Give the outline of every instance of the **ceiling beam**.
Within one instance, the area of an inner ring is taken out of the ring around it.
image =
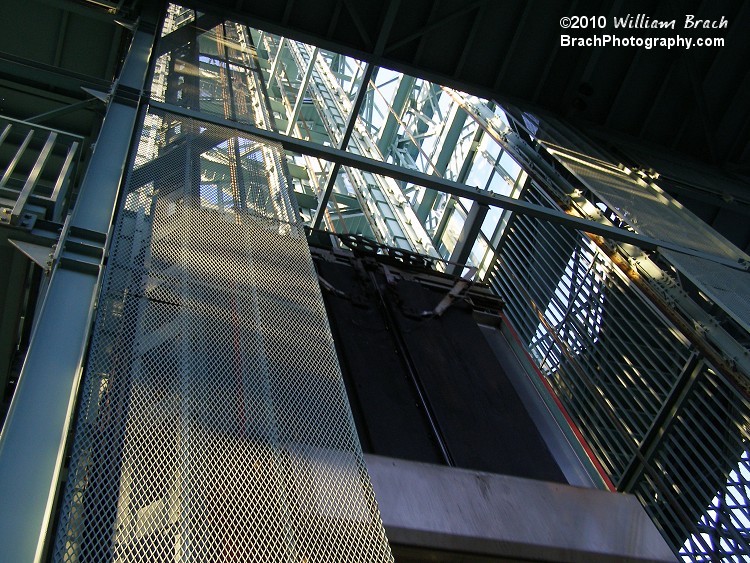
[[[477,9],[481,6],[483,0],[475,1],[437,20],[430,21],[428,18],[428,24],[392,44],[388,45],[385,51],[386,54],[398,49],[403,46],[408,44],[418,38],[424,37],[427,34],[443,26],[449,22],[457,18],[465,15]],[[435,13],[438,2],[434,2],[431,14]],[[418,60],[416,56],[414,61]]]
[[[419,41],[417,45],[412,58],[412,63],[416,65],[421,58],[424,47],[425,39],[424,33],[423,35],[419,35]],[[432,24],[435,20],[440,2],[439,0],[435,0],[431,5],[426,24],[428,26]]]
[[[750,151],[750,107],[746,113],[741,125],[735,128],[737,132],[728,154],[735,155],[737,165],[732,166],[732,169],[738,172],[743,172],[750,175],[750,154],[746,154]]]
[[[664,99],[664,94],[675,70],[676,64],[676,59],[671,62],[671,63],[663,77],[661,84],[657,93],[653,98],[646,116],[643,121],[639,130],[637,136],[641,138],[645,135],[655,115],[657,115],[659,110],[659,100]]]
[[[363,41],[366,49],[371,50],[373,47],[373,42],[368,33],[359,15],[348,0],[344,0],[343,3],[353,21],[358,33]]]
[[[462,74],[463,68],[472,50],[471,48],[475,40],[480,25],[484,19],[487,9],[487,3],[482,3],[476,13],[472,22],[470,30],[462,44],[461,53],[457,62],[456,67],[453,73],[453,78],[459,78]]]
[[[545,87],[550,73],[554,65],[555,60],[560,47],[560,42],[558,39],[555,43],[551,53],[546,56],[546,62],[544,68],[539,76],[537,80],[537,85],[532,95],[531,100],[535,104]],[[567,13],[576,14],[578,10],[578,1],[576,0],[571,4]],[[569,83],[569,86],[572,82],[572,79]]]
[[[627,70],[620,82],[617,92],[608,109],[604,124],[605,127],[610,127],[614,116],[618,107],[625,98],[628,91],[627,85],[630,84],[637,72],[638,64],[643,58],[645,53],[651,53],[643,49],[637,49],[634,55],[630,60]]]
[[[329,24],[326,33],[325,37],[329,39],[332,37],[340,18],[344,2],[344,0],[336,0],[336,3],[332,12],[329,17]]]
[[[86,75],[8,53],[0,52],[0,73],[6,77],[24,84],[34,85],[38,84],[47,87],[53,87],[61,90],[78,94],[82,86],[100,90],[109,90],[111,82],[94,76]]]
[[[62,15],[58,30],[58,34],[55,48],[55,52],[52,65],[56,67],[60,66],[66,34],[70,16],[70,12],[64,11]]]
[[[50,91],[24,84],[11,80],[0,78],[0,88],[17,92],[45,100],[65,105],[75,103],[81,100],[85,97],[85,92],[82,90],[75,91],[76,97],[71,96],[70,93],[66,94]]]
[[[373,54],[377,57],[381,56],[383,53],[388,40],[400,6],[400,0],[391,0],[388,5],[386,12],[380,26],[376,40]]]
[[[588,57],[580,59],[582,63],[585,59],[585,64],[580,75],[572,74],[568,81],[567,86],[561,96],[561,102],[562,106],[559,111],[564,114],[570,111],[572,102],[576,97],[580,84],[589,82],[599,68],[599,62],[603,55],[611,54],[612,50],[603,48],[591,48],[586,50]],[[612,5],[608,11],[607,17],[608,21],[612,21],[615,16],[622,12],[623,0],[617,0]],[[555,53],[559,48],[559,40],[555,47]],[[574,13],[572,10],[568,13]]]
[[[92,97],[88,99],[76,102],[72,104],[63,106],[50,111],[27,118],[25,121],[29,123],[42,123],[50,119],[57,118],[94,105],[102,103],[101,100]]]
[[[707,102],[705,93],[694,61],[687,50],[681,58],[682,65],[687,75],[693,91],[694,113],[698,113],[697,117],[703,129],[706,142],[706,147],[711,163],[718,163],[716,147],[716,136],[714,131],[715,125],[714,118]]]
[[[55,9],[75,14],[86,18],[104,22],[113,23],[118,14],[107,11],[100,7],[95,7],[92,5],[88,5],[81,4],[67,0],[35,0],[39,3]]]
[[[291,17],[292,12],[294,4],[294,0],[287,0],[282,17],[281,22],[282,27],[286,27],[288,24]]]
[[[530,14],[535,12],[532,7],[534,0],[529,0],[523,4],[523,10],[519,19],[514,27],[514,33],[509,46],[505,51],[500,68],[495,75],[495,80],[492,89],[497,92],[501,86],[512,60],[515,60],[515,51],[524,35],[523,30]]]

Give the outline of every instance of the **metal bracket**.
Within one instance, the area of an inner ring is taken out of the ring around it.
[[[55,245],[49,246],[11,239],[8,239],[8,242],[18,249],[22,253],[39,266],[47,273],[51,272],[52,260],[54,253]]]
[[[14,215],[12,208],[3,206],[4,207],[0,207],[0,225],[5,225],[19,228],[30,231],[34,228],[37,219],[37,215],[30,213],[23,213],[20,215]]]

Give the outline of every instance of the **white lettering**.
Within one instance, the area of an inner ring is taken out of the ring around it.
[[[686,14],[683,28],[688,29],[695,29],[699,28],[706,29],[728,28],[728,20],[722,15],[720,20],[699,19],[695,19],[695,16],[691,14]]]

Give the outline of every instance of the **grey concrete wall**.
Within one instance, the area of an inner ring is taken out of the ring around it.
[[[635,497],[623,494],[407,461],[366,454],[366,461],[388,537],[391,542],[403,545],[527,560],[575,562],[675,562],[675,557]]]

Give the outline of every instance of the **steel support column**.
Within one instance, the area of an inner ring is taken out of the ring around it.
[[[367,94],[369,84],[375,67],[372,65],[367,65],[365,69],[361,85],[347,122],[347,126],[339,146],[339,150],[346,150],[352,135],[359,113]],[[313,229],[319,229],[330,197],[341,166],[340,162],[335,162],[323,194],[318,205],[312,225]]]
[[[305,91],[306,91],[315,66],[315,61],[319,51],[319,50],[316,46],[313,50],[307,65],[304,76],[301,82],[295,103],[287,126],[286,135],[290,135],[299,116],[304,98]],[[280,53],[276,56],[281,56],[281,51]]]
[[[155,34],[153,24],[145,23],[138,26],[107,112],[92,160],[80,191],[78,203],[58,245],[47,293],[42,304],[26,358],[0,441],[0,543],[5,561],[40,561],[44,556],[66,447],[66,443],[80,379],[81,367],[91,322],[103,251],[129,149],[131,134],[138,115],[138,104],[144,85]],[[91,256],[81,255],[80,247],[89,248]]]
[[[469,257],[489,208],[486,204],[474,202],[471,207],[467,216],[455,247],[450,257],[451,263],[446,272],[455,275],[460,275]]]

